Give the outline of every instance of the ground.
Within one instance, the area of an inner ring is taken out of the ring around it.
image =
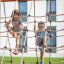
[[[4,57],[3,62],[4,60],[3,64],[21,64],[22,61],[20,60],[23,58],[17,57],[12,57],[14,58],[10,57]],[[37,60],[35,57],[24,57],[23,59],[25,64],[36,64]],[[64,61],[64,58],[51,58],[50,61],[53,62],[57,62],[55,63],[50,63],[53,64],[64,64],[64,63],[56,63],[59,62]],[[49,64],[49,58],[45,58],[45,64]],[[2,57],[0,57],[0,64],[1,64],[1,61]],[[11,61],[12,58],[12,63],[8,61]],[[38,61],[39,63],[39,59],[38,57]]]

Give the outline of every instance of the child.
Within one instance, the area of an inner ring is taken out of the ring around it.
[[[44,55],[43,57],[44,53],[44,48],[46,45],[46,38],[45,38],[47,33],[45,29],[45,26],[44,21],[43,23],[42,21],[38,23],[38,29],[39,30],[35,31],[36,35],[36,45],[39,46],[40,52],[40,64],[45,64],[43,63],[43,59]]]
[[[10,32],[12,36],[16,38],[16,47],[14,51],[13,52],[14,54],[18,54],[19,43],[20,35],[20,31],[24,28],[21,22],[20,21],[20,13],[16,10],[14,10],[11,16],[12,16],[12,20],[11,20],[8,22],[6,22],[5,26],[9,32]],[[10,24],[11,24],[11,25],[10,26]],[[16,50],[16,48],[17,48],[17,49]]]

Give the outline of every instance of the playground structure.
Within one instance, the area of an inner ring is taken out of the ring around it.
[[[11,60],[11,64],[12,64],[12,57],[11,50],[15,48],[11,48],[10,45],[10,43],[9,38],[13,38],[14,37],[9,37],[8,33],[8,31],[3,31],[5,32],[0,32],[1,33],[7,32],[7,36],[0,36],[1,37],[7,37],[8,42],[9,44],[9,48],[6,47],[6,43],[5,45],[2,49],[1,47],[0,50],[4,50],[4,53],[6,49],[7,51],[7,48],[10,52]],[[47,26],[48,21],[48,16],[50,16],[50,14],[47,14],[43,16],[35,16],[35,0],[33,1],[34,9],[34,16],[30,16],[32,15],[28,14],[27,18],[32,17],[34,18],[34,22],[33,22],[36,26],[36,23],[38,23],[36,20],[36,18],[41,17],[46,17],[47,19],[46,18],[47,21],[45,22]],[[38,60],[37,51],[36,49],[38,48],[34,48],[28,47],[23,46],[22,58],[24,55],[23,56],[24,52],[24,48],[27,48],[29,50],[30,48],[30,51],[36,51],[36,55],[37,61],[36,63],[38,64]],[[59,49],[64,51],[64,45],[57,47],[55,47],[55,50],[56,48],[58,52],[58,48]],[[6,1],[1,1],[3,2],[4,12],[5,17],[4,17],[6,21],[7,16],[6,18],[5,5],[5,3],[4,2]],[[49,56],[49,64],[54,64],[50,61],[51,57],[51,49],[50,49]],[[64,36],[64,35],[60,35],[62,36],[54,36],[49,38],[52,39],[50,38],[60,37]],[[36,36],[30,36],[32,37],[26,36],[25,40],[27,38],[31,38]],[[62,16],[60,15],[64,16],[64,14],[58,14],[55,16]],[[64,23],[64,21],[57,21],[57,23]],[[49,20],[50,26],[51,27],[51,26],[52,22],[53,22],[55,21],[50,21]],[[53,29],[52,31],[51,28],[50,28],[50,30],[48,30],[46,31],[50,31],[51,33],[51,31],[55,32]],[[3,62],[4,55],[3,55],[1,63],[2,64]],[[57,30],[57,33],[59,31],[63,31],[64,29],[60,29],[62,30]],[[26,32],[26,33],[30,31],[34,32],[32,31],[34,30],[29,30],[27,31]],[[54,52],[54,48],[52,47],[47,47],[49,48],[53,48],[52,49]],[[33,23],[31,22],[25,22],[28,24],[29,23]],[[23,60],[20,61],[25,62]],[[3,18],[2,16],[0,19]],[[0,23],[2,23],[1,21]],[[4,21],[3,23],[5,23]],[[23,1],[24,0],[22,0],[22,1]],[[14,8],[15,8],[15,7],[14,6]],[[52,40],[50,40],[50,41],[51,41]],[[64,61],[63,60],[63,62],[64,62]]]

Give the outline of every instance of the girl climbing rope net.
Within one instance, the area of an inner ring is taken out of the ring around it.
[[[13,52],[14,54],[18,54],[19,43],[20,35],[21,32],[24,28],[23,24],[21,22],[20,18],[20,14],[18,10],[14,10],[11,16],[12,17],[11,21],[10,19],[8,23],[6,20],[5,25],[5,26],[9,32],[10,32],[12,36],[16,38],[16,47]]]

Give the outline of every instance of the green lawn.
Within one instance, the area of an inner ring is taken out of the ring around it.
[[[24,63],[27,64],[36,64],[37,60],[35,57],[25,57],[24,59]],[[12,64],[16,64],[21,64],[21,59],[23,58],[17,57],[13,57],[12,60]],[[51,62],[59,62],[64,61],[64,58],[51,58]],[[11,60],[11,58],[9,57],[4,57],[4,58],[3,62],[4,60],[3,64],[11,64],[10,62],[7,62]],[[49,64],[49,58],[45,58],[45,64]],[[53,64],[64,64],[64,63],[50,63]],[[0,58],[0,62],[1,62],[1,56]],[[39,59],[38,60],[39,62]],[[0,64],[1,64],[2,63],[0,63]]]

